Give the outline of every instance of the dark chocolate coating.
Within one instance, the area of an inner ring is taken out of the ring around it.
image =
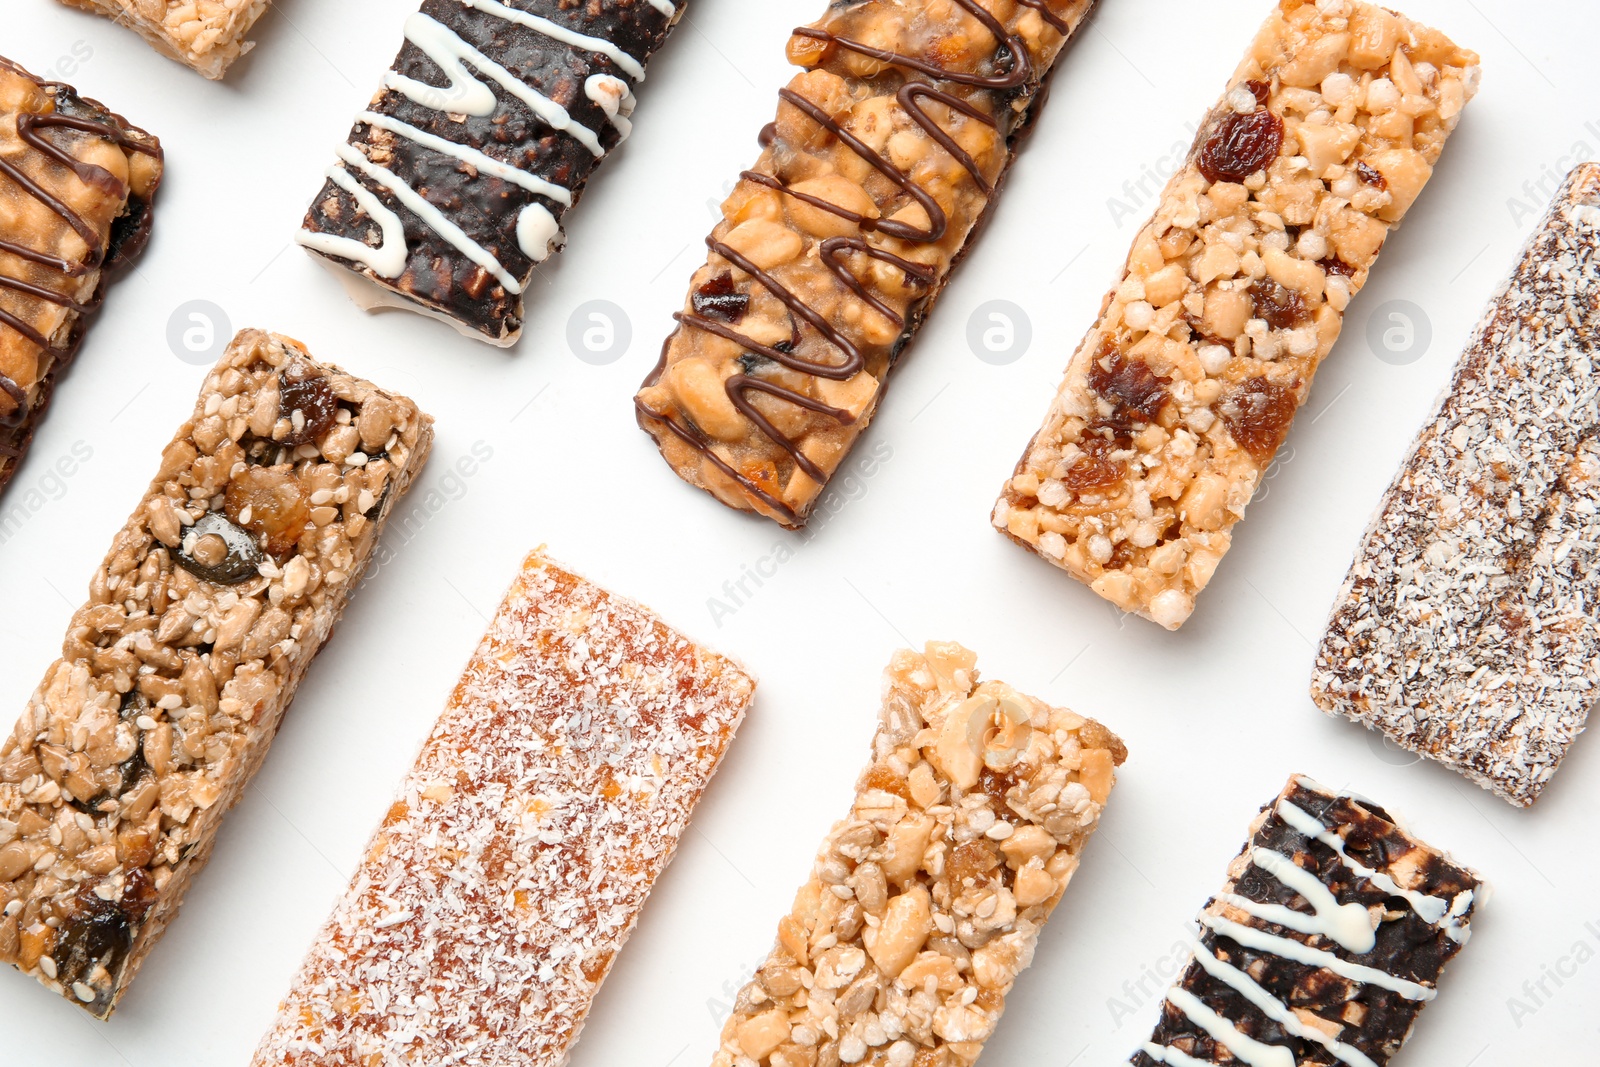
[[[456,158],[357,121],[348,140],[396,174],[497,259],[511,276],[526,284],[537,266],[520,249],[516,233],[518,215],[529,203],[542,203],[559,222],[570,207],[488,174],[476,173]],[[573,120],[594,132],[608,153],[622,138],[602,109],[585,95],[585,81],[594,74],[609,74],[635,88],[637,83],[608,57],[562,43],[539,32],[451,0],[426,0],[420,9],[567,111]],[[499,104],[488,117],[466,116],[464,123],[385,88],[369,108],[571,190],[574,204],[602,159],[570,135],[552,128],[522,101],[485,77]],[[395,279],[380,278],[358,264],[329,257],[381,285],[497,340],[516,334],[522,322],[522,297],[511,293],[398,201],[392,192],[351,169],[352,176],[403,220],[409,252],[405,271]],[[502,0],[508,5],[588,36],[606,39],[642,64],[663,44],[675,20],[644,0]],[[302,227],[308,231],[367,241],[376,227],[349,194],[329,180],[309,210]],[[448,86],[448,79],[427,54],[407,40],[391,70],[429,85]]]

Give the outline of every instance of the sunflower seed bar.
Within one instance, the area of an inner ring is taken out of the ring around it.
[[[777,946],[750,984],[739,994],[714,1067],[838,1067],[840,1063],[898,1067],[966,1067],[976,1061],[999,1021],[1015,979],[1031,963],[1039,933],[1067,887],[1127,754],[1123,743],[1098,723],[1029,697],[1000,682],[979,682],[973,653],[955,644],[929,643],[924,654],[897,652],[886,674],[884,703],[871,764],[859,780],[850,815],[828,834],[809,880],[779,925]]]
[[[109,1017],[211,852],[220,822],[259,767],[297,686],[331,631],[369,559],[384,521],[421,468],[432,439],[431,421],[409,401],[313,360],[297,342],[253,330],[241,331],[205,381],[191,418],[167,447],[155,479],[91,583],[89,601],[73,618],[62,650],[0,751],[0,957],[102,1019]]]
[[[95,101],[79,97],[70,86],[42,80],[0,57],[0,492],[15,474],[61,378],[80,346],[90,317],[100,303],[110,278],[140,254],[149,236],[152,201],[163,174],[160,142]]]
[[[441,319],[465,335],[503,347],[518,341],[524,317],[524,294],[540,265],[565,244],[560,224],[602,162],[631,132],[636,89],[644,80],[647,61],[662,46],[686,8],[686,0],[427,0],[405,22],[405,42],[368,109],[361,113],[297,235],[298,242],[325,260],[362,308],[395,307]]]
[[[754,693],[755,682],[734,663],[689,641],[636,603],[611,595],[545,558],[540,550],[529,557],[370,846],[349,890],[318,937],[275,1023],[255,1055],[253,1067],[371,1067],[378,1064],[470,1064],[474,1067],[555,1067],[566,1062],[593,1000],[729,745]]]
[[[993,512],[994,525],[1010,538],[1076,577],[1113,604],[1175,630],[1187,621],[1309,390],[1313,375],[1339,336],[1346,306],[1365,283],[1382,245],[1421,192],[1479,79],[1478,57],[1433,31],[1377,6],[1345,0],[1280,0],[1197,139],[1190,161],[1169,183],[1154,219],[1137,237],[1122,279],[1074,357],[1042,427],[1030,443]]]
[[[1593,349],[1600,332],[1600,165],[1584,164],[1572,172],[1508,281],[1490,305],[1433,420],[1423,429],[1378,511],[1335,604],[1317,658],[1310,691],[1318,706],[1381,731],[1395,743],[1453,768],[1520,807],[1534,804],[1584,726],[1600,685],[1600,392]]]
[[[636,415],[677,475],[733,508],[754,511],[790,528],[802,526],[827,484],[876,412],[886,380],[980,228],[1030,126],[1053,64],[1092,6],[1089,0],[861,0],[832,5],[822,20],[796,30],[787,47],[790,61],[806,70],[781,91],[776,121],[762,132],[763,153],[722,206],[723,217],[707,240],[711,255],[698,272],[660,362],[636,395]]]
[[[254,47],[254,42],[244,40],[257,20],[266,12],[271,0],[59,0],[67,5],[105,16],[136,31],[158,51],[213,80],[221,80],[232,63]]]
[[[1192,945],[1192,961],[1167,996],[1153,1037],[1130,1060],[1136,1066],[1252,1063],[1261,1067],[1383,1067],[1401,1050],[1423,1008],[1436,997],[1440,973],[1468,941],[1472,916],[1489,892],[1481,877],[1406,833],[1381,807],[1297,776],[1254,822],[1249,843],[1230,866],[1224,890],[1209,902],[1199,918],[1200,936]]]

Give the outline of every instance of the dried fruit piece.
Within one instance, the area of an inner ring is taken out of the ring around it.
[[[1253,283],[1248,292],[1254,304],[1254,317],[1264,320],[1274,329],[1294,329],[1308,321],[1309,316],[1304,297],[1297,291],[1288,288],[1273,280],[1265,278]]]
[[[1362,161],[1356,161],[1354,169],[1359,180],[1382,191],[1388,190],[1388,181],[1383,174],[1375,168]]]
[[[1271,164],[1280,153],[1284,139],[1284,124],[1280,118],[1265,109],[1245,114],[1231,112],[1215,123],[1212,133],[1199,152],[1197,164],[1202,174],[1211,182],[1241,182]]]
[[[1155,420],[1168,399],[1167,387],[1172,379],[1156,375],[1142,360],[1124,357],[1121,353],[1108,347],[1090,367],[1088,373],[1088,385],[1097,395],[1113,403],[1115,419],[1149,422]]]
[[[1250,80],[1244,83],[1246,88],[1255,99],[1259,107],[1264,108],[1269,104],[1271,93],[1271,87],[1269,83],[1261,80]]]
[[[280,418],[290,420],[290,431],[279,443],[295,446],[316,441],[336,424],[339,407],[338,400],[324,376],[308,372],[304,367],[295,364],[280,377]]]
[[[210,513],[201,517],[186,532],[177,554],[177,562],[191,573],[205,581],[223,585],[232,585],[255,577],[263,556],[253,537],[244,529],[217,513]]]
[[[1262,467],[1266,466],[1286,438],[1298,406],[1297,391],[1267,378],[1256,378],[1222,398],[1216,406],[1216,411],[1237,443]]]
[[[737,324],[743,320],[749,308],[750,297],[736,289],[731,273],[723,272],[697,288],[692,295],[691,302],[695,312],[707,318],[731,324]]]
[[[1329,276],[1353,277],[1358,269],[1337,256],[1331,256],[1317,262],[1318,266]]]
[[[1107,454],[1116,448],[1116,441],[1104,436],[1088,436],[1079,444],[1084,453],[1068,470],[1062,480],[1067,489],[1075,493],[1083,493],[1106,488],[1120,483],[1125,475],[1125,464],[1107,459]]]
[[[282,558],[293,550],[310,519],[310,504],[306,491],[298,478],[287,468],[249,467],[230,482],[226,495],[226,510],[229,517],[240,526],[265,539],[262,548],[275,558]]]

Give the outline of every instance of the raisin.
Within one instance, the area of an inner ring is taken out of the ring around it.
[[[310,518],[309,498],[299,479],[291,472],[279,468],[249,467],[230,482],[225,497],[227,515],[236,523],[264,540],[263,549],[279,561],[291,552],[297,544]]]
[[[1260,467],[1266,467],[1287,436],[1298,405],[1296,390],[1266,378],[1256,378],[1226,395],[1217,406],[1217,412],[1236,442],[1248,453]]]
[[[1113,404],[1115,418],[1122,420],[1139,419],[1146,422],[1154,421],[1169,397],[1166,388],[1172,379],[1156,375],[1143,361],[1127,358],[1108,346],[1092,364],[1088,373],[1088,384],[1093,391]]]
[[[1250,80],[1244,83],[1246,89],[1252,93],[1259,107],[1264,108],[1269,104],[1271,93],[1271,87],[1268,82],[1257,80]]]
[[[695,312],[705,317],[730,324],[737,324],[742,321],[749,309],[750,297],[735,288],[731,273],[723,272],[697,288],[692,295],[691,302]]]
[[[1269,279],[1263,279],[1253,283],[1249,290],[1255,309],[1255,317],[1264,320],[1274,329],[1293,329],[1305,323],[1309,317],[1303,295]]]
[[[339,408],[338,400],[324,375],[311,373],[299,365],[290,368],[280,378],[280,418],[290,420],[291,428],[280,444],[296,446],[317,441],[335,425]]]
[[[1062,480],[1067,489],[1078,494],[1105,489],[1118,484],[1123,480],[1125,468],[1122,463],[1109,460],[1105,454],[1114,447],[1112,443],[1101,437],[1094,437],[1079,443],[1085,453],[1067,471]]]
[[[1360,181],[1381,191],[1386,191],[1388,186],[1386,178],[1381,172],[1362,161],[1357,161],[1355,165],[1355,171]]]
[[[249,532],[220,514],[210,513],[201,517],[186,531],[177,554],[177,562],[196,577],[218,585],[231,585],[254,578],[263,557],[260,549]]]
[[[981,791],[988,796],[997,812],[1004,812],[1007,808],[1006,794],[1017,786],[1023,779],[1017,772],[1018,768],[1002,772],[994,770],[986,766],[980,774],[979,784]]]
[[[956,847],[946,864],[953,886],[961,886],[970,881],[974,885],[985,883],[989,872],[999,866],[1000,862],[991,849],[979,841],[971,841]]]
[[[1198,165],[1203,175],[1211,182],[1240,182],[1271,164],[1279,156],[1284,140],[1284,123],[1269,111],[1259,110],[1248,114],[1230,113],[1215,123],[1199,154]]]
[[[75,897],[74,913],[62,923],[60,938],[53,952],[59,981],[68,988],[92,975],[98,965],[113,973],[117,964],[132,947],[134,936],[133,925],[127,913],[115,902],[102,900],[87,885]]]
[[[909,797],[907,782],[885,765],[876,765],[866,773],[861,782],[861,789],[866,790],[873,789],[891,793],[905,799]]]
[[[1329,276],[1353,277],[1358,269],[1337,256],[1331,256],[1317,262],[1318,266]]]

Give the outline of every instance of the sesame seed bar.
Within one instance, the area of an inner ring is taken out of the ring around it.
[[[159,52],[214,80],[222,80],[231,64],[254,47],[254,42],[244,40],[258,19],[267,11],[270,0],[59,0],[66,5],[108,17],[119,24],[133,29]]]
[[[66,85],[39,79],[0,57],[0,492],[15,474],[61,378],[80,348],[90,317],[101,302],[110,279],[141,253],[149,235],[152,202],[162,177],[162,151],[157,139]]]
[[[1317,655],[1310,693],[1320,707],[1380,731],[1397,744],[1447,765],[1520,807],[1534,804],[1584,727],[1600,681],[1600,396],[1593,352],[1600,331],[1600,165],[1586,163],[1572,172],[1466,349],[1449,391],[1417,440],[1378,510],[1341,589]]]
[[[709,259],[695,274],[675,331],[636,397],[636,416],[677,475],[734,509],[754,511],[792,529],[803,526],[829,481],[875,414],[889,375],[975,239],[1031,125],[1054,63],[1091,8],[1094,0],[863,0],[831,4],[822,19],[793,31],[787,57],[804,70],[781,91],[776,120],[761,133],[762,154],[722,205],[723,217],[707,240]]]
[[[1175,631],[1189,618],[1309,391],[1314,373],[1337,340],[1349,301],[1364,286],[1382,245],[1419,196],[1479,79],[1478,57],[1439,33],[1372,4],[1342,0],[1280,0],[1197,138],[1189,163],[1168,184],[1154,218],[1137,236],[1124,273],[1073,359],[1043,423],[1001,493],[992,521],[1008,537],[1076,577],[1113,604]]]
[[[636,88],[645,80],[646,66],[687,8],[684,0],[427,0],[404,21],[405,42],[367,110],[360,113],[296,239],[330,266],[361,308],[401,308],[442,320],[467,336],[506,348],[521,336],[526,291],[540,265],[565,244],[561,223],[603,161],[631,133]]]
[[[1265,1067],[1384,1067],[1402,1049],[1424,1007],[1436,997],[1439,975],[1469,940],[1471,918],[1490,891],[1479,875],[1408,834],[1386,811],[1371,802],[1297,776],[1252,824],[1250,841],[1230,866],[1224,889],[1202,910],[1191,961],[1167,996],[1152,1038],[1130,1059],[1135,1066],[1245,1063]]]
[[[953,643],[930,643],[923,653],[897,651],[886,673],[884,702],[870,764],[859,780],[850,814],[829,833],[790,914],[780,920],[776,948],[737,999],[713,1067],[838,1067],[839,1063],[897,1067],[969,1067],[996,1029],[1015,979],[1031,964],[1039,933],[1066,890],[1127,754],[1123,743],[1097,722],[1031,698],[1002,683],[979,681],[975,654]]]
[[[89,601],[74,616],[56,660],[0,750],[0,957],[103,1020],[111,1015],[148,953],[174,917],[189,883],[209,857],[221,822],[262,762],[293,694],[357,586],[385,521],[422,466],[432,440],[432,423],[413,403],[312,359],[296,341],[248,329],[237,336],[204,382],[192,416],[164,451],[156,477],[91,582]]]
[[[252,1061],[253,1067],[370,1067],[377,1064],[469,1064],[473,1067],[560,1067],[576,1042],[591,1005],[746,713],[756,682],[732,662],[691,642],[638,604],[608,593],[547,559],[540,550],[529,556],[371,844],[348,890],[315,942],[289,995]]]

